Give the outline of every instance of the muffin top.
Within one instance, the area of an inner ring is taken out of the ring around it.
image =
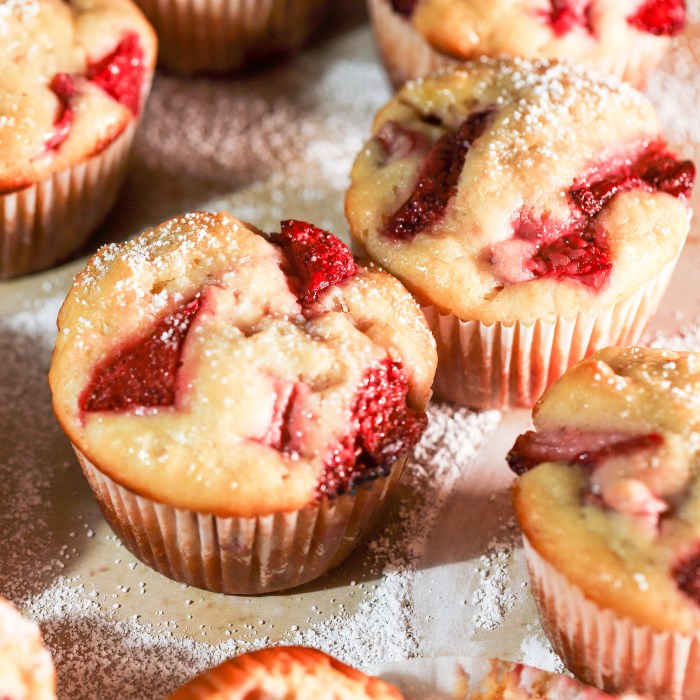
[[[532,700],[612,700],[616,697],[620,700],[644,700],[641,696],[631,693],[620,695],[612,695],[582,683],[566,675],[547,672],[540,669],[522,664],[515,664],[494,659],[490,660],[491,669],[487,676],[479,683],[477,688],[470,688],[469,700]]]
[[[171,695],[168,700],[200,700],[222,698],[229,700],[243,700],[254,697],[263,697],[270,700],[305,700],[309,698],[353,700],[401,700],[402,696],[395,687],[380,680],[366,675],[320,651],[304,647],[275,647],[241,655],[205,672]]]
[[[58,316],[59,333],[50,374],[56,414],[73,443],[104,472],[133,491],[177,507],[243,517],[297,509],[325,494],[331,497],[383,472],[418,440],[426,424],[425,412],[436,363],[434,342],[418,306],[398,281],[373,265],[357,265],[345,244],[335,237],[303,222],[283,221],[281,233],[266,237],[227,214],[195,213],[173,219],[127,243],[102,247],[78,276]]]
[[[0,179],[0,194],[23,188],[58,170],[64,169],[99,152],[115,139],[139,112],[155,61],[156,42],[153,30],[131,0],[7,0],[0,5]]]
[[[0,697],[9,699],[55,700],[55,673],[50,654],[43,646],[39,628],[34,622],[24,619],[8,601],[0,596]]]
[[[519,436],[508,458],[511,468],[522,475],[516,484],[514,503],[520,526],[534,548],[597,604],[659,631],[669,630],[687,634],[697,632],[700,619],[700,354],[641,348],[607,348],[574,366],[547,390],[533,412],[535,430]]]
[[[615,51],[624,56],[630,49],[639,33],[660,37],[676,35],[682,31],[686,18],[685,3],[680,0],[522,0],[516,3],[508,0],[389,0],[396,11],[405,16],[433,47],[447,54],[460,58],[469,58],[477,55],[555,58],[559,57],[584,58]]]
[[[694,178],[693,163],[679,160],[668,150],[654,109],[642,94],[613,78],[593,75],[563,63],[484,59],[407,83],[375,117],[372,137],[355,161],[345,207],[352,233],[374,259],[400,278],[423,304],[434,304],[466,320],[524,322],[578,313],[581,309],[607,307],[631,295],[677,257],[689,229],[688,199]]]

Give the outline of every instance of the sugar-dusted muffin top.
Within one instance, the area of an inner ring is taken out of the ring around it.
[[[11,700],[55,700],[55,673],[50,654],[43,646],[39,629],[35,622],[24,619],[8,601],[0,596],[0,698]]]
[[[155,62],[156,40],[152,29],[131,0],[5,0],[0,7],[0,194],[21,188],[83,160],[105,148],[139,112]]]
[[[437,50],[459,58],[469,58],[479,55],[506,55],[539,58],[569,57],[573,59],[586,60],[615,51],[625,57],[639,32],[660,37],[676,35],[682,31],[686,18],[685,3],[681,0],[529,0],[515,3],[510,0],[388,0]]]
[[[514,664],[497,660],[490,660],[491,669],[488,675],[475,687],[470,688],[469,700],[612,700],[616,697],[620,700],[645,700],[632,692],[621,695],[611,695],[590,686],[585,685],[566,675],[546,672],[540,669],[522,664]]]
[[[355,161],[345,209],[353,235],[372,257],[400,278],[423,304],[433,304],[468,319],[490,322],[528,321],[575,313],[582,309],[608,307],[634,293],[678,255],[689,229],[688,199],[694,178],[693,163],[678,160],[668,149],[652,106],[642,94],[612,78],[599,77],[563,63],[529,62],[520,59],[471,62],[406,84],[374,118],[373,135]]]
[[[267,239],[228,214],[193,213],[173,219],[127,243],[102,247],[78,276],[58,316],[59,333],[50,374],[56,414],[73,443],[104,472],[123,485],[154,500],[193,510],[244,517],[297,509],[323,495],[333,496],[382,473],[418,440],[426,424],[425,412],[436,363],[435,345],[417,304],[397,280],[373,265],[358,266],[346,246],[334,236],[302,222],[283,221],[281,232]]]
[[[641,348],[607,348],[574,366],[547,390],[533,412],[535,430],[520,436],[509,456],[510,467],[522,475],[516,484],[514,500],[517,516],[524,533],[536,550],[597,604],[654,629],[695,634],[700,624],[700,391],[700,354]]]
[[[263,697],[267,700],[394,700],[401,700],[402,696],[395,687],[376,678],[368,676],[320,651],[304,647],[277,647],[243,654],[205,672],[171,695],[168,700],[244,700],[255,697]]]

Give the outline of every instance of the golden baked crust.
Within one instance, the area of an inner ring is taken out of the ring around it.
[[[589,686],[584,685],[566,675],[547,672],[534,667],[491,659],[490,661],[491,669],[486,678],[479,684],[478,688],[470,687],[469,700],[611,700],[616,697],[622,700],[644,700],[632,692],[614,696]]]
[[[657,630],[693,634],[700,627],[700,601],[697,597],[700,566],[700,463],[697,437],[700,424],[700,354],[637,348],[607,348],[574,366],[547,390],[533,412],[536,432],[521,436],[509,458],[511,465],[525,472],[515,485],[514,504],[519,524],[533,548],[597,605]]]
[[[492,0],[486,3],[481,0],[420,0],[409,21],[433,47],[463,60],[481,55],[496,56],[516,56],[536,58],[563,58],[596,65],[608,55],[626,56],[635,46],[636,37],[644,33],[627,20],[640,9],[645,0],[605,0],[591,3],[584,22],[575,24],[570,31],[557,32],[546,16],[552,10],[546,7],[547,3],[531,0],[516,2],[512,0]],[[669,42],[668,36],[658,36],[654,39],[663,46]]]
[[[320,651],[308,648],[291,646],[266,649],[241,655],[203,673],[170,696],[168,700],[243,700],[255,697],[264,697],[268,700],[387,700],[401,700],[402,696],[396,688],[376,678],[368,676]]]
[[[7,0],[0,8],[0,168],[0,193],[24,187],[52,173],[78,163],[106,147],[134,117],[131,111],[85,77],[89,66],[110,54],[126,35],[136,34],[140,43],[146,75],[142,91],[146,94],[155,63],[156,41],[153,30],[131,0]],[[70,131],[58,148],[46,148],[61,112],[61,101],[52,87],[55,77],[64,74],[76,77],[76,94],[71,97],[72,121]]]
[[[409,408],[423,411],[428,401],[436,362],[435,343],[415,302],[397,280],[372,265],[359,268],[357,274],[320,294],[313,313],[305,316],[285,270],[282,250],[228,214],[199,213],[175,218],[129,242],[102,248],[78,276],[58,316],[59,333],[50,374],[56,414],[73,443],[101,470],[122,485],[153,500],[200,512],[246,517],[296,510],[317,498],[319,481],[328,457],[348,430],[353,400],[370,367],[391,361],[399,364],[407,382]],[[175,382],[176,400],[160,407],[128,410],[85,409],[84,397],[98,367],[132,339],[145,338],[162,320],[196,299],[202,303],[185,340]],[[294,447],[283,450],[265,439],[278,414],[280,397],[289,389],[286,413],[292,434],[285,439]]]
[[[21,617],[18,611],[4,598],[0,597],[0,698],[31,700],[55,700],[55,673],[50,654],[43,646],[39,629],[36,624]]]
[[[512,323],[572,316],[584,309],[611,307],[640,289],[678,255],[690,227],[687,203],[664,192],[631,188],[612,197],[594,217],[596,233],[604,238],[612,268],[607,282],[599,289],[574,280],[523,276],[523,259],[532,252],[533,241],[515,240],[516,226],[535,224],[546,238],[548,229],[571,226],[582,220],[571,199],[571,191],[592,174],[606,169],[611,159],[628,163],[630,153],[664,141],[654,109],[643,95],[614,79],[588,74],[566,64],[517,60],[486,60],[446,70],[406,84],[374,118],[373,136],[355,160],[345,211],[354,237],[374,259],[400,278],[423,305],[432,304],[465,320]],[[484,115],[485,130],[470,144],[452,196],[442,216],[412,238],[400,239],[385,234],[386,223],[409,200],[425,162],[426,150],[415,143],[433,145],[478,114]],[[387,158],[380,136],[394,125],[410,133],[415,144]]]

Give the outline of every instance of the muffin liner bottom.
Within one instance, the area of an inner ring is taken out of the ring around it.
[[[367,0],[378,48],[393,86],[397,88],[407,80],[428,74],[439,68],[460,63],[459,59],[436,50],[414,27],[408,19],[394,11],[389,0]],[[629,42],[625,51],[616,46],[606,53],[590,55],[583,62],[581,58],[569,57],[571,62],[584,64],[590,69],[612,74],[638,87],[642,87],[646,82],[647,76],[659,62],[670,44],[670,39],[643,32],[635,32],[627,37]],[[474,55],[463,60],[476,59],[483,55],[476,46]],[[560,59],[567,60],[567,55],[560,55]]]
[[[432,305],[422,307],[437,343],[438,353],[438,366],[433,389],[437,397],[462,405],[480,408],[532,407],[547,387],[575,363],[602,348],[613,345],[627,346],[638,342],[650,317],[656,310],[667,288],[678,258],[665,265],[658,275],[642,287],[631,297],[607,309],[584,311],[569,319],[559,317],[552,321],[539,320],[529,324],[518,322],[508,325],[501,323],[485,324],[475,320],[465,321]]]
[[[210,72],[231,72],[259,62],[266,62],[279,55],[291,52],[301,47],[319,23],[328,0],[200,0],[138,0],[137,3],[154,26],[159,37],[159,62],[167,68],[183,73]]]
[[[31,186],[0,196],[0,279],[5,279],[45,269],[63,260],[82,246],[113,205],[124,177],[131,146],[137,125],[133,119],[121,133],[101,152],[76,165],[55,173]]]
[[[658,632],[650,628],[634,624],[630,619],[617,617],[612,609],[604,609],[585,597],[583,593],[539,554],[525,536],[524,546],[534,594],[546,634],[568,669],[581,680],[610,692],[634,691],[659,700],[698,700],[700,696],[700,633],[688,636],[671,632]]]
[[[382,506],[397,484],[407,459],[406,454],[394,463],[387,475],[359,485],[354,491],[331,499],[325,498],[296,511],[248,518],[223,517],[176,508],[138,495],[117,483],[97,468],[78,448],[74,446],[79,461],[107,521],[129,551],[148,565],[169,578],[210,591],[237,594],[266,593],[298,586],[320,576],[346,558],[360,543],[362,537],[376,519]]]

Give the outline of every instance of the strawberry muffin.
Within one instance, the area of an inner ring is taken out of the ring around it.
[[[309,41],[325,16],[329,0],[221,0],[217,2],[202,2],[198,0],[136,0],[156,29],[160,43],[159,62],[163,67],[180,73],[189,74],[200,72],[230,73],[267,64],[293,54]]]
[[[532,406],[546,386],[572,364],[604,346],[636,342],[665,289],[690,227],[689,198],[694,178],[694,164],[679,159],[668,148],[653,107],[641,93],[615,79],[592,76],[569,64],[485,59],[408,83],[374,118],[373,135],[355,161],[345,209],[353,237],[373,259],[401,279],[420,302],[438,342],[439,361],[435,387],[438,397],[473,407]]]
[[[641,696],[631,693],[620,695],[611,695],[582,684],[566,675],[547,672],[534,667],[495,660],[491,660],[491,670],[485,679],[475,688],[470,688],[468,700],[615,700],[644,700]]]
[[[683,30],[686,20],[685,0],[522,0],[516,3],[506,0],[368,0],[379,50],[394,86],[398,86],[408,79],[419,77],[437,68],[482,56],[563,59],[618,76],[638,86],[643,85],[648,74],[659,61],[673,37]]]
[[[108,521],[133,554],[169,577],[207,589],[233,593],[258,593],[293,587],[320,575],[343,559],[356,545],[399,478],[408,453],[424,431],[436,357],[433,340],[418,306],[397,280],[372,265],[358,266],[346,246],[334,236],[303,222],[287,221],[269,239],[227,214],[194,213],[173,219],[131,241],[102,248],[77,277],[58,317],[58,338],[50,372],[55,412],[71,440]]]
[[[55,700],[55,673],[50,654],[43,646],[39,628],[34,622],[24,619],[8,601],[0,596],[0,697],[4,700]]]
[[[51,266],[79,248],[110,209],[122,181],[138,117],[149,89],[155,60],[156,42],[151,28],[131,0],[9,0],[0,6],[0,209],[0,279],[24,274]]]
[[[396,688],[376,678],[370,677],[320,651],[304,647],[277,647],[239,655],[200,675],[170,696],[167,700],[244,700],[254,697],[263,697],[269,700],[337,700],[402,700],[402,696]]]
[[[611,691],[631,689],[658,699],[694,700],[700,696],[700,461],[697,436],[700,425],[700,354],[641,348],[607,348],[574,366],[542,396],[533,413],[535,430],[519,436],[507,460],[519,477],[515,487],[514,506],[524,536],[527,558],[535,594],[545,630],[569,669],[580,679]]]

